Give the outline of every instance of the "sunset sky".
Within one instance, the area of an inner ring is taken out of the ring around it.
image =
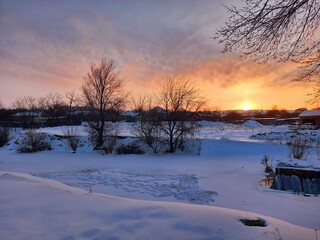
[[[103,57],[115,60],[119,74],[126,79],[126,87],[134,95],[155,91],[168,76],[179,74],[196,81],[197,85],[208,99],[208,106],[223,109],[242,109],[245,103],[256,109],[270,109],[274,104],[280,108],[291,109],[305,107],[312,108],[306,102],[312,89],[311,85],[289,81],[298,67],[294,64],[273,62],[266,64],[260,64],[247,60],[240,60],[236,53],[221,54],[222,46],[212,39],[213,34],[217,28],[227,21],[228,15],[223,5],[239,4],[241,1],[203,0],[198,1],[190,0],[161,1],[141,0],[90,0],[85,1],[58,0],[54,1],[32,0],[0,0],[0,101],[9,107],[17,97],[30,96],[40,97],[52,92],[63,93],[74,90],[80,92],[83,79],[89,69],[90,62],[99,63]]]

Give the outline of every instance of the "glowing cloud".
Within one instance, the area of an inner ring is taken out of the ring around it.
[[[307,86],[290,82],[297,66],[289,63],[283,64],[275,63],[259,64],[248,61],[240,61],[236,55],[223,55],[218,52],[220,48],[210,37],[216,27],[224,22],[226,16],[224,7],[217,1],[203,1],[199,2],[191,0],[171,1],[95,1],[31,1],[2,1],[0,11],[0,33],[2,37],[0,44],[0,100],[8,106],[15,98],[27,95],[38,97],[43,96],[50,92],[64,92],[72,90],[80,91],[83,76],[88,72],[90,63],[100,61],[102,57],[112,58],[116,61],[119,72],[127,81],[127,88],[134,95],[155,91],[167,76],[177,74],[196,80],[198,86],[209,100],[208,105],[228,109],[238,108],[243,99],[251,99],[259,107],[268,107],[275,104],[285,108],[297,108],[305,105]]]

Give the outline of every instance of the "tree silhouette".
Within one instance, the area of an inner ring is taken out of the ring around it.
[[[112,111],[119,110],[124,103],[125,98],[124,91],[124,79],[119,76],[115,69],[115,65],[113,61],[103,58],[99,65],[92,63],[90,67],[90,71],[84,79],[84,83],[82,89],[84,100],[92,118],[89,124],[95,138],[94,140],[97,148],[102,147],[104,142],[107,128],[106,123],[107,119],[107,115],[112,113]]]
[[[234,51],[238,49],[243,51],[243,56],[253,57],[257,61],[262,62],[274,59],[280,61],[286,61],[290,60],[302,64],[302,68],[297,80],[306,81],[314,81],[319,82],[320,66],[320,43],[319,39],[320,21],[320,2],[317,0],[245,0],[243,8],[227,7],[231,15],[225,26],[217,30],[214,35],[214,39],[219,39],[219,43],[224,43],[224,52]]]
[[[206,99],[201,95],[200,90],[196,87],[195,83],[183,77],[169,77],[162,86],[157,98],[157,102],[163,110],[163,119],[161,125],[162,130],[167,139],[168,147],[168,152],[172,153],[179,149],[183,148],[185,139],[188,136],[193,135],[197,126],[197,113],[206,103]]]

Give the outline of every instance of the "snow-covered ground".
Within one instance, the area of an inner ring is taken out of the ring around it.
[[[288,158],[288,147],[284,144],[277,144],[250,138],[252,135],[274,131],[285,133],[289,131],[287,126],[263,126],[251,121],[241,125],[202,122],[199,134],[201,141],[200,155],[184,154],[162,155],[102,155],[97,152],[92,152],[83,127],[77,127],[82,136],[82,147],[75,153],[71,153],[61,139],[52,138],[54,150],[30,154],[22,154],[15,151],[17,139],[21,135],[18,129],[9,145],[0,149],[0,239],[6,239],[315,239],[320,238],[320,223],[320,198],[313,196],[307,197],[261,187],[259,183],[265,176],[261,159],[264,155],[268,155],[273,163],[295,161]],[[261,218],[267,221],[267,227],[246,227],[238,220],[244,218],[254,219]],[[300,160],[306,165],[316,168],[320,165],[314,154],[310,154],[308,160]],[[41,129],[51,135],[61,135],[63,127]],[[120,127],[120,133],[124,136],[130,135],[130,124],[124,123]]]

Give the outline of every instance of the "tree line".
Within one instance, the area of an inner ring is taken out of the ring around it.
[[[12,116],[22,122],[24,128],[32,128],[36,126],[40,117],[45,117],[47,126],[55,126],[58,122],[62,122],[67,125],[73,125],[78,124],[82,121],[86,121],[90,137],[94,145],[95,149],[102,149],[107,152],[111,152],[114,139],[117,135],[117,130],[112,123],[118,121],[121,112],[125,107],[129,100],[129,95],[125,90],[125,81],[116,70],[116,66],[114,61],[103,58],[99,64],[91,63],[88,74],[84,77],[81,90],[82,94],[78,95],[73,91],[65,93],[64,96],[57,93],[50,93],[44,97],[37,98],[30,96],[19,97],[12,104],[13,109],[0,113],[2,123],[8,121],[12,121]],[[194,82],[181,76],[174,76],[168,78],[159,88],[155,93],[139,97],[133,101],[138,117],[137,121],[134,127],[134,134],[150,147],[155,152],[165,149],[166,152],[174,152],[185,147],[186,139],[193,134],[197,127],[198,115],[199,110],[205,105],[206,99],[201,95],[200,90],[196,87]]]
[[[206,102],[205,98],[201,94],[199,89],[195,87],[195,83],[182,77],[169,77],[155,93],[151,95],[142,96],[135,100],[135,108],[138,109],[139,119],[134,128],[134,134],[150,147],[155,153],[164,147],[166,152],[174,152],[178,149],[183,149],[185,145],[185,139],[189,136],[193,134],[196,128],[197,117],[197,113]],[[116,135],[112,126],[108,120],[108,115],[113,112],[117,113],[125,106],[128,96],[124,89],[124,79],[116,72],[114,61],[103,58],[100,64],[91,64],[90,70],[85,78],[82,87],[83,99],[92,119],[88,122],[91,136],[97,149],[105,148],[109,148],[108,142],[112,141],[112,136]]]
[[[99,64],[91,63],[88,73],[84,77],[80,95],[71,90],[63,95],[56,93],[50,93],[43,97],[37,98],[30,96],[18,97],[12,104],[13,109],[0,111],[0,119],[3,123],[18,120],[23,128],[37,128],[39,119],[45,118],[45,126],[68,125],[79,125],[82,121],[87,123],[89,135],[96,149],[101,149],[107,152],[112,152],[118,134],[114,122],[122,120],[121,113],[129,101],[129,95],[125,90],[125,79],[121,77],[117,71],[114,61],[103,58]],[[132,100],[136,115],[132,133],[156,153],[161,151],[174,152],[178,150],[184,150],[187,140],[194,135],[199,125],[199,120],[220,121],[227,121],[232,122],[246,120],[245,116],[236,111],[231,111],[223,115],[218,111],[205,111],[207,99],[202,95],[195,82],[182,76],[171,76],[166,79],[154,93],[145,94]],[[264,113],[258,112],[250,117],[296,117],[298,113],[290,113],[284,110],[278,110],[276,105],[270,110]]]
[[[0,111],[0,119],[2,123],[17,121],[21,124],[21,127],[26,128],[32,128],[37,126],[39,119],[46,120],[46,125],[51,126],[57,125],[59,121],[63,118],[65,124],[71,125],[76,123],[75,110],[79,111],[77,115],[80,116],[80,110],[83,109],[82,101],[79,95],[78,95],[74,91],[70,92],[66,92],[64,95],[57,93],[50,93],[43,97],[38,98],[31,96],[27,96],[19,97],[12,102],[12,106],[10,109],[6,109],[2,108]]]
[[[265,0],[245,0],[242,8],[231,7],[227,9],[231,14],[229,21],[221,28],[216,31],[214,38],[223,43],[225,52],[240,49],[244,50],[243,55],[251,57],[257,61],[263,62],[268,60],[291,61],[302,64],[302,70],[297,80],[302,81],[314,81],[315,89],[311,96],[311,103],[319,103],[319,88],[320,58],[319,43],[316,33],[319,29],[320,17],[320,5],[318,1],[300,0],[271,1]],[[156,152],[159,150],[160,146],[166,146],[166,152],[174,152],[178,149],[183,149],[185,145],[185,139],[192,135],[197,127],[198,112],[205,104],[206,100],[201,95],[199,90],[195,87],[195,83],[182,77],[170,77],[155,94],[143,96],[135,100],[135,105],[139,112],[139,120],[135,127],[135,134]],[[124,90],[124,81],[115,70],[115,65],[112,60],[102,59],[100,64],[91,64],[90,70],[84,80],[82,88],[82,105],[86,114],[91,137],[97,149],[105,148],[106,139],[115,134],[108,123],[125,105],[128,95]],[[71,124],[71,115],[74,104],[78,103],[78,99],[73,92],[66,94],[68,104],[63,103],[61,94],[51,94],[37,100],[32,97],[25,97],[17,99],[14,103],[15,108],[28,110],[29,118],[33,120],[37,109],[42,109],[54,124],[59,118],[59,112],[63,110],[69,112],[68,117]]]

